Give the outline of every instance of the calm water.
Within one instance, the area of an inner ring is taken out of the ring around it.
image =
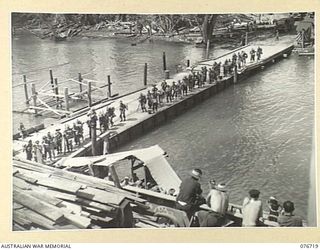
[[[275,196],[281,200],[292,200],[296,205],[296,213],[306,217],[307,212],[309,180],[309,173],[312,150],[312,133],[314,110],[313,112],[314,98],[313,59],[292,56],[289,60],[284,60],[261,73],[248,79],[244,82],[228,89],[154,131],[124,147],[120,150],[144,147],[158,144],[170,154],[169,161],[181,178],[185,177],[192,168],[197,167],[204,170],[204,176],[201,182],[204,190],[208,191],[207,183],[211,177],[220,182],[226,182],[230,191],[231,201],[240,204],[249,189],[254,188],[259,189],[264,200],[271,196]]]
[[[107,75],[111,75],[112,87],[112,93],[124,94],[133,91],[137,90],[143,87],[143,78],[144,64],[148,62],[148,84],[160,81],[164,75],[162,68],[162,54],[165,50],[167,57],[167,67],[172,73],[176,71],[176,65],[186,65],[187,59],[191,60],[191,64],[205,57],[205,50],[188,45],[176,44],[164,42],[145,43],[135,46],[131,46],[131,42],[127,40],[106,39],[100,40],[83,40],[63,42],[58,43],[48,40],[41,40],[32,36],[20,36],[12,40],[12,68],[13,86],[22,82],[22,75],[26,74],[28,80],[36,80],[36,90],[49,81],[49,69],[53,69],[53,75],[60,81],[72,78],[77,79],[79,72],[85,75],[84,78],[107,82]],[[45,120],[45,123],[50,123],[52,119],[36,118],[32,115],[24,115],[13,113],[13,125],[14,132],[17,132],[17,127],[22,119],[27,127],[41,123]],[[13,110],[21,110],[25,109],[25,99],[23,86],[13,88]],[[69,82],[64,82],[63,86],[75,91],[79,91],[78,84],[73,84]],[[94,92],[95,96],[100,98],[106,96],[107,88],[104,88],[105,91],[98,91]],[[218,56],[227,51],[220,49],[215,51],[211,51],[211,56]],[[98,83],[97,86],[101,86],[106,83]],[[29,95],[31,95],[31,89],[29,89]],[[50,89],[50,85],[46,89]],[[60,91],[64,91],[62,87]]]
[[[296,202],[296,213],[306,217],[307,211],[310,161],[312,152],[312,132],[314,112],[314,58],[292,56],[288,59],[284,60],[237,85],[233,86],[159,128],[125,146],[121,150],[144,147],[158,144],[171,155],[168,160],[181,178],[185,177],[191,168],[198,167],[205,171],[202,182],[203,190],[208,191],[207,181],[211,178],[228,184],[232,202],[240,204],[249,189],[256,188],[261,190],[262,199],[267,199],[271,194],[283,201],[288,199]],[[37,86],[40,86],[49,80],[49,68],[52,68],[55,76],[62,80],[68,78],[76,78],[78,73],[89,73],[86,78],[104,81],[110,73],[113,83],[113,92],[123,94],[140,88],[143,84],[143,64],[148,62],[148,79],[149,83],[162,79],[162,52],[167,51],[167,67],[173,72],[177,64],[185,64],[187,58],[194,62],[204,58],[204,51],[189,45],[164,43],[166,42],[146,43],[136,46],[130,46],[130,42],[118,40],[85,40],[56,43],[49,41],[41,41],[32,37],[13,39],[12,51],[13,69],[13,84],[20,83],[23,72],[31,80],[38,80]],[[24,96],[22,87],[13,88],[13,109],[23,109]],[[36,119],[32,116],[14,113],[14,131],[18,121],[23,120],[27,126],[43,122],[43,119]],[[226,51],[221,49],[210,52],[212,56],[218,56]],[[64,85],[77,90],[77,86],[69,85]],[[98,96],[106,93],[97,93]]]

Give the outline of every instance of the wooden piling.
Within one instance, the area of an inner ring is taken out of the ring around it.
[[[206,59],[210,58],[209,57],[209,51],[210,45],[210,41],[208,38],[206,46]]]
[[[55,89],[54,82],[53,74],[52,70],[49,70],[50,80],[51,85],[53,92],[54,93],[55,93]]]
[[[88,98],[88,106],[91,107],[92,105],[91,90],[91,86],[92,84],[89,80],[88,84],[88,88],[87,92]]]
[[[238,76],[237,71],[237,65],[234,66],[234,70],[233,83],[236,84],[238,79],[238,78],[237,74]]]
[[[112,83],[111,82],[110,75],[107,76],[108,80],[108,97],[110,98],[112,96],[111,89],[111,85]]]
[[[91,125],[90,133],[91,131],[91,138],[92,152],[92,156],[96,156],[97,154],[97,139],[96,126],[96,122],[94,123],[91,122],[90,127]]]
[[[26,104],[29,104],[29,100],[28,93],[27,84],[26,75],[23,75],[24,89],[26,101]]]
[[[188,58],[187,63],[187,67],[190,67],[190,60]]]
[[[66,86],[64,89],[65,104],[65,110],[68,111],[69,111],[69,100],[68,89]]]
[[[82,91],[82,84],[81,83],[83,79],[82,78],[81,73],[78,73],[78,81],[80,82],[79,85],[80,94]]]
[[[147,86],[147,63],[145,63],[144,68],[144,86]]]
[[[170,77],[170,71],[169,70],[165,70],[165,79],[169,79]]]
[[[163,52],[163,69],[165,72],[166,68],[166,54],[167,53]]]
[[[58,98],[59,93],[58,86],[58,82],[57,78],[54,78],[55,88],[55,94],[57,95],[56,100],[57,104],[56,107],[59,107],[59,96]]]
[[[33,106],[36,107],[37,105],[37,98],[36,94],[37,96],[35,85],[33,82],[31,85],[32,96],[33,100]],[[35,109],[35,115],[37,115],[37,109]]]
[[[110,146],[109,140],[107,137],[103,142],[103,155],[109,154],[110,148],[109,150]]]

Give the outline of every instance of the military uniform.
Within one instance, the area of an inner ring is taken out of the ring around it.
[[[201,185],[200,184],[196,179],[192,177],[187,177],[189,178],[184,179],[181,184],[179,193],[176,199],[176,208],[182,210],[186,212],[189,218],[190,218],[199,207],[201,204],[205,203],[205,201],[201,195],[202,193]]]

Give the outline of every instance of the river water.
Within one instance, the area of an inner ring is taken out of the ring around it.
[[[292,56],[274,65],[236,85],[229,88],[162,126],[154,130],[125,146],[121,150],[145,147],[158,144],[171,156],[167,159],[181,178],[185,177],[192,168],[200,168],[205,172],[201,182],[205,194],[208,190],[207,182],[212,178],[227,183],[231,202],[240,204],[249,189],[254,188],[261,190],[261,197],[264,201],[270,196],[276,196],[280,201],[291,200],[296,204],[296,213],[306,218],[308,206],[309,173],[312,151],[312,131],[314,120],[314,58]],[[36,79],[39,87],[49,80],[49,68],[53,69],[54,75],[60,79],[76,78],[78,73],[89,73],[86,78],[104,81],[110,74],[113,82],[113,92],[123,94],[143,87],[143,64],[148,62],[148,82],[151,83],[163,79],[162,64],[162,52],[167,51],[167,67],[173,72],[177,64],[185,64],[187,59],[196,62],[206,56],[203,50],[190,45],[161,42],[145,43],[131,47],[130,42],[121,40],[84,40],[55,43],[51,41],[41,41],[33,37],[19,37],[12,40],[13,84],[21,83],[21,74],[26,73],[28,79],[32,80]],[[43,118],[36,119],[32,116],[13,113],[13,130],[16,131],[17,122],[22,121],[28,126],[43,122]],[[13,88],[13,109],[22,109],[25,105],[23,87]],[[227,51],[223,49],[210,51],[211,56],[217,56]],[[68,87],[78,89],[77,85]]]

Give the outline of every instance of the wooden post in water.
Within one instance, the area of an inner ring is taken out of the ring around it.
[[[32,96],[33,100],[33,106],[36,107],[37,105],[37,95],[35,85],[33,82],[31,85]],[[37,115],[37,109],[35,109],[35,115]]]
[[[145,63],[144,68],[144,86],[147,86],[147,63]]]
[[[97,118],[96,116],[92,116],[90,119],[90,131],[91,135],[92,151],[92,155],[95,156],[97,155],[97,141],[96,143],[97,136],[96,132]]]
[[[57,78],[54,78],[55,88],[55,94],[57,95],[56,98],[56,102],[57,102],[56,106],[58,109],[59,105],[59,96],[58,98],[59,93],[58,86],[58,82]]]
[[[26,101],[26,104],[29,104],[29,100],[28,93],[27,84],[26,75],[23,75],[24,89]]]
[[[53,92],[54,93],[55,93],[55,89],[54,82],[53,74],[52,70],[49,70],[50,77],[50,81]]]
[[[190,60],[188,58],[187,63],[187,67],[190,67]]]
[[[170,77],[170,71],[169,70],[165,70],[165,79],[169,79]]]
[[[166,68],[166,54],[167,53],[163,52],[163,69],[165,72]]]
[[[245,37],[245,45],[248,45],[248,32],[246,32]]]
[[[88,85],[87,93],[88,97],[88,106],[91,107],[92,106],[91,91],[91,84],[92,84],[89,80]]]
[[[110,75],[107,76],[108,80],[108,96],[110,99],[112,95],[111,90],[111,85],[112,83],[111,82]]]
[[[81,93],[82,91],[82,84],[81,83],[83,79],[82,78],[81,73],[78,73],[78,81],[80,82],[79,85],[79,89]]]
[[[234,74],[233,79],[233,83],[236,84],[238,79],[237,78],[237,65],[235,65],[234,68]]]
[[[68,111],[69,111],[69,100],[68,89],[66,86],[64,89],[65,104],[65,110]]]
[[[208,38],[206,46],[206,59],[210,58],[209,57],[209,51],[210,45],[210,41]]]

